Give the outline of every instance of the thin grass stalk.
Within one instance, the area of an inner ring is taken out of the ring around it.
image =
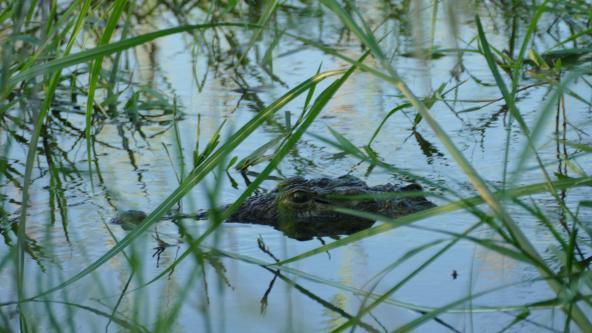
[[[87,98],[85,133],[87,153],[87,159],[88,169],[90,173],[90,182],[92,188],[93,186],[92,163],[91,135],[92,125],[92,116],[93,112],[95,91],[99,80],[99,75],[102,68],[103,55],[98,55],[90,67],[89,85]],[[127,0],[117,0],[113,5],[113,9],[107,23],[98,45],[108,44],[113,34],[123,12],[124,7],[127,3]],[[117,68],[113,68],[114,72]]]
[[[425,261],[400,281],[367,306],[365,306],[365,302],[362,302],[355,317],[349,320],[333,330],[331,332],[340,332],[353,325],[352,330],[355,329],[355,325],[361,320],[364,315],[368,313],[374,308],[379,305],[416,276],[442,255],[448,251],[453,246],[463,238],[459,237],[449,242],[443,247],[428,259]],[[462,234],[466,236],[480,225],[478,222],[463,232]]]
[[[57,70],[93,60],[99,57],[104,56],[128,49],[159,38],[183,32],[220,27],[229,27],[252,28],[256,25],[243,23],[235,23],[217,22],[219,23],[189,25],[185,25],[167,29],[160,30],[104,45],[99,46],[64,57],[59,58],[45,63],[39,64],[20,72],[9,78],[7,84],[8,90],[12,89],[19,83],[45,73],[51,73]]]
[[[9,88],[9,80],[11,73],[9,64],[12,63],[14,51],[14,46],[6,40],[3,40],[1,46],[0,54],[1,58],[0,77],[0,97],[3,101],[10,91]],[[21,1],[15,1],[11,3],[10,9],[5,9],[2,16],[3,20],[7,20],[10,16],[12,19],[12,37],[17,36],[20,32],[20,25],[23,2]]]
[[[129,233],[112,248],[95,261],[67,280],[54,287],[19,302],[29,301],[54,292],[72,284],[95,270],[121,251],[130,244],[170,210],[173,206],[211,171],[232,151],[256,129],[277,111],[287,103],[309,89],[312,85],[329,77],[343,73],[342,69],[322,73],[311,78],[298,85],[273,103],[267,108],[258,114],[233,135],[229,139],[225,144],[194,169],[177,189],[168,197],[153,211],[147,216],[143,223]]]
[[[524,38],[516,60],[513,64],[512,75],[512,87],[511,96],[507,96],[503,95],[504,91],[501,85],[500,89],[504,98],[508,97],[512,101],[509,105],[514,106],[514,103],[518,89],[521,70],[522,72],[523,59],[526,52],[526,49],[531,37],[537,26],[538,21],[546,7],[547,0],[545,0],[538,8],[531,22]],[[509,122],[507,126],[507,131],[504,155],[504,159],[502,177],[502,183],[504,187],[506,186],[507,174],[507,167],[509,160],[510,144],[512,129],[512,124],[515,114],[520,114],[517,112],[510,112]],[[524,154],[519,156],[525,156]],[[527,158],[523,158],[524,161]]]
[[[511,180],[511,184],[517,182],[519,176],[523,165],[527,159],[529,151],[533,153],[549,187],[549,192],[563,210],[567,212],[577,224],[578,219],[565,204],[563,200],[558,196],[557,191],[553,186],[551,179],[534,145],[534,139],[541,131],[544,121],[551,110],[551,107],[554,103],[561,95],[563,90],[567,83],[563,83],[555,90],[556,94],[553,94],[543,110],[535,125],[535,131],[531,132],[527,126],[515,104],[514,98],[508,91],[504,83],[498,70],[480,21],[478,16],[476,20],[480,42],[483,49],[483,53],[492,72],[500,90],[509,108],[511,115],[517,119],[526,139],[525,145],[521,154],[522,158],[518,160],[518,165]],[[520,70],[522,63],[522,58],[526,48],[527,41],[535,28],[538,20],[542,14],[546,1],[538,9],[534,19],[531,23],[529,29],[530,34],[527,33],[520,52],[516,67]],[[518,78],[513,78],[513,94],[516,90]],[[570,75],[567,79],[567,82],[571,82],[578,73]],[[516,68],[513,76],[519,76],[519,72]],[[506,142],[507,143],[506,154],[508,153],[509,137]]]
[[[238,199],[224,211],[222,215],[215,219],[210,227],[196,241],[191,243],[189,248],[172,264],[160,274],[143,286],[146,286],[159,279],[171,270],[181,261],[191,253],[197,250],[202,241],[214,231],[219,225],[224,220],[234,212],[246,198],[250,196],[277,166],[299,140],[321,111],[342,84],[346,81],[356,68],[355,64],[337,80],[322,92],[313,104],[310,110],[298,128],[287,140],[276,153],[273,158],[262,172],[251,183]],[[368,54],[367,52],[357,63],[361,62]]]
[[[28,7],[28,11],[26,17],[26,22],[29,23],[33,21],[33,17],[38,7],[39,0],[31,0],[30,2],[26,3],[25,3]]]
[[[513,76],[512,93],[508,90],[499,72],[481,23],[480,18],[476,16],[476,22],[480,44],[483,50],[483,54],[486,59],[498,87],[510,111],[511,116],[510,120],[516,119],[527,141],[527,146],[534,154],[546,180],[550,183],[551,180],[537,152],[532,139],[531,133],[529,129],[515,104],[515,96],[519,79]],[[527,33],[519,54],[517,62],[514,66],[519,69],[514,69],[514,76],[519,76],[519,71],[522,65],[522,59],[530,34]],[[543,11],[539,10],[539,14],[535,18],[531,27],[536,27],[536,23]],[[509,138],[510,132],[508,132],[506,143],[506,155],[508,154],[509,148]],[[520,174],[520,169],[517,169],[514,174],[515,177],[510,181],[513,183],[517,181],[516,176]],[[526,155],[522,155],[519,164],[519,168],[526,159]],[[554,189],[550,187],[551,194],[555,193]],[[505,181],[505,172],[503,178]],[[507,155],[505,158],[507,162]]]
[[[0,13],[0,24],[2,24],[7,20],[14,15],[14,2],[16,1],[11,1],[13,2],[9,2],[6,7],[4,7]]]
[[[171,310],[166,313],[161,313],[158,317],[156,322],[154,326],[153,332],[174,332],[175,330],[173,326],[177,325],[176,319],[183,310],[182,306],[186,299],[190,297],[194,297],[195,295],[184,290],[180,290],[179,296],[176,300],[176,304],[173,305]],[[196,279],[200,277],[200,272],[197,272],[198,268],[197,265],[189,275],[187,279],[182,286],[189,286],[193,285]],[[205,277],[205,267],[202,263],[202,268],[201,275]],[[123,290],[122,296],[124,292]]]
[[[114,89],[117,87],[117,75],[119,71],[119,65],[121,60],[122,52],[117,52],[114,57],[113,64],[111,70],[108,82],[107,93],[107,99],[109,102],[109,109],[114,112],[116,108],[117,102],[115,99]],[[128,8],[124,24],[122,30],[120,39],[123,40],[127,38],[131,24],[133,10],[135,7],[135,2],[129,2]],[[175,102],[174,102],[176,107],[176,100]],[[176,109],[173,110],[176,111]],[[175,116],[175,114],[172,115]]]
[[[37,63],[40,57],[47,56],[48,48],[58,49],[54,44],[64,39],[66,39],[71,27],[73,23],[72,18],[76,13],[80,6],[83,0],[74,0],[58,19],[57,22],[50,24],[48,30],[44,39],[42,39],[41,43],[30,56],[24,59],[24,63],[18,65],[17,70],[19,72],[26,70]],[[68,42],[73,41],[69,38]],[[60,30],[61,26],[64,29]],[[76,16],[80,18],[80,15]]]
[[[248,52],[255,44],[257,40],[261,35],[268,22],[272,15],[275,11],[278,5],[278,0],[272,0],[270,1],[266,1],[265,4],[266,5],[265,10],[263,14],[258,21],[256,25],[259,27],[254,32],[246,47],[238,61],[241,64],[248,53]]]
[[[17,236],[16,265],[16,273],[17,291],[19,302],[19,315],[25,317],[27,313],[20,304],[26,295],[24,282],[25,274],[24,258],[27,245],[26,228],[26,220],[29,197],[29,188],[31,184],[32,171],[35,161],[37,146],[43,125],[52,102],[55,91],[59,82],[60,74],[59,71],[51,76],[45,93],[45,97],[36,118],[28,149],[23,182],[22,199],[22,204],[19,221]],[[77,23],[65,51],[65,56],[69,53],[82,24],[82,21],[86,14],[83,10],[78,17]],[[20,327],[27,331],[26,324]]]
[[[517,60],[514,62],[512,74],[512,93],[508,92],[504,82],[498,70],[480,21],[478,17],[476,19],[479,40],[483,49],[483,53],[499,88],[510,111],[510,121],[506,141],[503,176],[503,184],[506,185],[506,169],[509,150],[510,136],[513,118],[517,119],[520,127],[524,134],[526,141],[519,160],[510,183],[516,183],[519,177],[522,173],[522,168],[525,162],[528,158],[530,151],[534,154],[540,169],[549,185],[549,191],[560,206],[565,211],[571,216],[574,221],[578,221],[577,218],[559,197],[552,185],[551,179],[534,145],[534,138],[536,138],[542,129],[544,121],[551,110],[551,106],[562,92],[567,83],[562,83],[548,102],[535,125],[535,129],[531,132],[527,126],[518,109],[515,103],[515,97],[518,87],[524,56],[530,38],[536,28],[538,21],[546,8],[547,0],[538,7],[534,17],[530,24],[520,50]],[[567,82],[571,82],[576,74],[572,74],[568,77]]]
[[[381,296],[381,294],[371,293],[365,290],[308,273],[289,266],[279,265],[274,262],[270,263],[254,257],[219,249],[212,248],[208,248],[209,250],[227,258],[283,272],[305,279],[311,282],[331,287],[348,292],[354,295],[375,299]],[[550,309],[563,306],[565,300],[555,298],[522,305],[507,305],[474,307],[470,309],[455,307],[448,309],[446,313],[455,313],[459,314],[468,313],[488,313],[507,312]],[[387,298],[382,303],[410,310],[422,312],[431,312],[439,309],[436,307],[432,307],[419,305]],[[490,289],[489,293],[520,285],[543,281],[540,277],[525,281],[520,281],[507,284]]]
[[[571,36],[560,42],[548,49],[548,50],[552,50],[556,48],[560,47],[570,42],[574,41],[583,36],[589,36],[592,32],[592,28],[589,28],[579,32],[571,35]]]
[[[147,333],[152,332],[144,327],[138,324],[132,323],[122,317],[118,316],[111,316],[111,314],[97,309],[89,306],[83,305],[77,303],[69,302],[54,300],[34,300],[31,302],[40,303],[51,303],[58,304],[81,309],[105,318],[111,318],[113,322],[121,327],[126,329],[132,332],[143,332]]]
[[[496,291],[500,291],[505,289],[509,286],[500,286],[496,287],[476,293],[470,294],[453,302],[447,304],[434,310],[424,314],[418,318],[391,331],[391,332],[402,333],[411,332],[417,329],[418,327],[426,322],[435,318],[439,315],[445,313],[449,310],[462,305],[477,298]]]
[[[558,296],[563,292],[563,286],[548,267],[541,256],[504,208],[496,198],[476,171],[429,112],[425,105],[420,101],[400,78],[396,72],[387,61],[380,48],[371,34],[365,35],[348,13],[334,0],[322,0],[323,4],[333,11],[342,21],[372,52],[390,76],[390,82],[409,100],[425,120],[448,151],[480,195],[516,241],[516,246],[527,255],[532,258],[532,263]],[[592,324],[580,307],[576,304],[571,312],[564,308],[567,316],[572,316],[574,320],[583,331],[592,331]]]
[[[116,302],[112,309],[111,314],[105,327],[105,331],[108,332],[108,328],[115,317],[117,311],[122,301],[126,291],[130,284],[134,275],[134,271],[132,270],[126,282],[122,291],[118,297]],[[107,226],[106,230],[114,241],[118,242],[117,238],[110,228]],[[128,255],[124,251],[123,254],[125,258],[128,265],[132,266],[132,262]]]
[[[253,186],[253,192],[277,166],[283,158],[301,137],[314,120],[329,101],[334,94],[349,77],[357,67],[357,65],[363,61],[369,53],[365,53],[362,57],[345,72],[339,79],[334,82],[319,95],[299,127],[287,140],[285,144],[277,151],[274,157],[260,174],[249,186],[249,187]],[[228,217],[239,208],[240,204],[250,195],[249,191],[245,191],[239,198],[238,200],[228,207],[223,215],[224,219]]]
[[[208,228],[200,237],[190,244],[190,247],[173,263],[161,273],[148,282],[145,286],[154,282],[161,278],[170,271],[180,262],[192,252],[196,250],[204,239],[216,229],[218,225],[235,211],[241,205],[243,201],[253,193],[272,171],[276,169],[279,163],[298,141],[323,108],[329,101],[333,95],[351,74],[356,67],[355,63],[349,70],[344,73],[342,77],[333,83],[320,94],[312,105],[307,115],[303,119],[300,125],[297,129],[278,150],[265,168],[249,185],[246,189],[233,204],[226,208],[222,215],[216,218],[215,223]],[[361,63],[368,53],[360,58],[356,64]],[[309,92],[316,84],[306,88]],[[305,90],[300,90],[299,94],[305,92]],[[274,101],[275,104],[282,99]]]
[[[406,252],[398,258],[395,262],[391,263],[386,267],[369,279],[362,287],[363,288],[368,285],[372,285],[368,293],[364,298],[364,302],[366,302],[366,299],[370,298],[370,294],[377,288],[381,280],[385,278],[387,274],[393,271],[393,270],[409,260],[411,260],[417,255],[427,250],[432,248],[437,245],[441,244],[446,240],[442,239],[437,239],[427,243],[417,246]]]

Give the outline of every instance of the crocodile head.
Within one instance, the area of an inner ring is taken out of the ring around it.
[[[335,210],[342,208],[392,217],[396,217],[432,207],[434,205],[422,196],[416,197],[400,197],[378,198],[386,192],[422,191],[422,187],[414,183],[405,187],[400,187],[388,184],[371,187],[358,178],[348,175],[335,178],[323,178],[307,179],[300,177],[292,177],[278,184],[274,190],[266,194],[261,194],[250,198],[241,205],[237,212],[228,220],[232,222],[253,223],[271,225],[280,230],[290,237],[302,240],[324,236],[335,236],[353,233],[368,228],[374,224],[375,220],[343,213]]]
[[[300,177],[290,178],[279,184],[273,192],[276,196],[275,203],[277,211],[277,216],[280,221],[285,220],[297,223],[324,222],[346,223],[354,221],[368,220],[350,215],[336,212],[335,207],[347,208],[360,211],[375,212],[378,208],[377,201],[371,198],[372,192],[371,188],[358,178],[349,175],[336,178],[320,178],[308,180]],[[359,199],[360,196],[368,196],[364,199]]]

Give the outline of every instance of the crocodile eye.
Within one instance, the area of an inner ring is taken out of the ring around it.
[[[302,191],[296,191],[291,194],[291,198],[292,202],[299,204],[304,203],[310,200],[310,197],[309,193]]]

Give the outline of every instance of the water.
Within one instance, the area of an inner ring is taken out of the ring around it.
[[[125,251],[128,257],[118,255],[89,276],[49,296],[47,303],[30,303],[25,308],[30,314],[54,312],[58,318],[73,318],[62,326],[80,331],[101,330],[124,289],[126,293],[116,311],[117,316],[150,328],[168,323],[170,331],[200,330],[218,332],[330,331],[356,315],[360,305],[373,300],[364,298],[364,291],[381,296],[410,275],[454,238],[418,227],[461,233],[479,221],[475,216],[461,211],[430,218],[408,227],[397,228],[296,262],[274,279],[274,271],[253,262],[275,262],[256,245],[261,238],[271,253],[283,260],[334,241],[328,238],[297,241],[266,225],[224,224],[204,243],[202,256],[189,255],[172,272],[134,292],[163,271],[191,246],[175,224],[161,221]],[[133,123],[122,117],[102,122],[95,135],[94,154],[99,157],[92,174],[88,172],[84,140],[56,125],[53,129],[57,147],[62,149],[63,194],[67,207],[68,223],[66,228],[56,210],[51,208],[47,162],[40,156],[41,167],[35,170],[27,233],[37,247],[26,259],[26,295],[34,295],[79,272],[122,239],[128,232],[108,222],[118,210],[133,209],[151,211],[178,186],[178,179],[191,171],[199,114],[201,123],[201,148],[226,118],[222,139],[288,90],[313,75],[321,63],[323,70],[346,68],[348,63],[289,38],[282,38],[274,52],[273,73],[282,82],[274,81],[250,57],[250,64],[236,72],[229,68],[231,57],[209,65],[202,57],[195,63],[190,52],[195,42],[186,35],[173,35],[148,44],[127,59],[141,87],[154,89],[176,98],[182,116],[174,123],[172,114]],[[493,288],[504,286],[423,324],[421,332],[458,331],[496,332],[512,322],[521,310],[513,307],[554,297],[545,282],[531,282],[539,275],[534,268],[462,239],[406,282],[384,302],[362,318],[362,329],[387,332],[419,317],[420,313]],[[418,96],[425,96],[445,82],[445,91],[459,84],[459,90],[450,92],[430,111],[486,182],[499,185],[502,179],[507,117],[500,101],[477,111],[456,113],[477,104],[452,100],[489,100],[501,97],[497,87],[478,84],[475,79],[495,83],[483,56],[466,52],[462,58],[465,70],[456,81],[450,75],[456,64],[454,55],[427,62],[413,58],[395,57],[393,65]],[[474,189],[424,122],[412,133],[415,110],[408,108],[391,116],[372,146],[384,161],[468,196],[475,195]],[[308,132],[330,138],[329,127],[343,134],[357,146],[365,146],[388,111],[405,101],[392,86],[371,74],[358,72],[344,84]],[[281,175],[314,177],[353,174],[373,185],[404,180],[378,168],[366,176],[368,164],[360,164],[311,135],[306,135],[280,166]],[[329,13],[279,11],[276,22],[294,33],[327,43],[354,59],[361,51],[356,39],[340,36],[340,23]],[[511,210],[523,231],[546,257],[552,257],[554,240],[534,216],[512,205]],[[283,110],[236,149],[232,154],[243,158],[286,130]],[[508,331],[562,330],[563,323],[560,309],[536,311]],[[526,89],[518,103],[528,124],[534,124],[548,94],[546,85]],[[385,51],[408,50],[416,46],[403,23],[391,20],[382,29],[400,32],[384,40]],[[558,163],[552,123],[536,143],[543,161],[553,173]],[[588,105],[566,95],[570,124],[589,132],[591,114]],[[206,192],[215,180],[211,176],[181,201],[186,213],[209,207]],[[235,190],[226,178],[218,202],[232,202],[246,187],[237,170],[229,171],[239,184]],[[495,29],[506,29],[504,19],[495,17],[497,28],[484,18],[491,44],[503,49],[508,38]],[[514,122],[508,170],[513,170],[525,144]],[[560,207],[548,196],[534,196],[533,200],[556,219]],[[61,123],[83,128],[84,116],[65,107]],[[184,220],[185,232],[196,239],[207,227],[207,222]],[[451,37],[445,18],[437,22],[436,44],[444,46]],[[570,191],[565,198],[570,208],[591,195],[589,188]],[[9,155],[12,166],[22,171],[25,152],[14,144]],[[470,17],[462,17],[460,37],[468,41],[476,34]],[[371,24],[383,21],[380,6],[363,4]],[[301,111],[305,96],[285,107],[294,122]],[[14,283],[0,287],[1,300],[17,300]],[[522,185],[545,180],[536,169],[518,179]],[[174,18],[169,12],[161,19],[150,17],[151,23],[164,29]],[[10,181],[1,188],[3,193],[18,200],[20,192]],[[261,55],[274,35],[266,33],[254,50]],[[488,228],[481,227],[471,235],[498,240]],[[14,306],[2,308],[10,323],[17,325]],[[589,97],[589,87],[580,81],[571,89]],[[0,272],[3,281],[14,281],[11,265]],[[236,29],[237,38],[245,48],[250,34]],[[590,157],[578,158],[579,167],[589,173]],[[52,327],[50,318],[32,316],[43,327]],[[103,314],[76,307],[66,307],[56,301],[86,306]],[[590,220],[590,209],[579,211],[582,221]],[[250,90],[244,95],[236,81],[241,79]],[[413,249],[433,243],[428,249],[412,256]],[[151,31],[150,25],[138,25],[139,31]],[[6,202],[7,211],[15,211],[17,205]],[[509,312],[490,311],[488,307],[502,307]],[[167,317],[179,311],[176,321],[168,322]],[[526,78],[522,85],[535,84],[537,80]],[[131,266],[137,269],[128,287]],[[266,181],[263,187],[272,189],[276,182]],[[0,245],[4,253],[11,250],[7,243]],[[110,331],[120,330],[115,322],[110,324]],[[571,130],[569,140],[581,139]],[[222,44],[222,50],[230,53],[232,48]],[[167,245],[159,255],[154,248]],[[265,163],[251,169],[261,171]],[[195,8],[195,18],[203,15]],[[437,205],[447,201],[435,198]],[[328,85],[323,81],[317,91]],[[366,65],[377,66],[371,59]]]

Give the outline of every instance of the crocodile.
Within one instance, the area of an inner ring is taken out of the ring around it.
[[[337,178],[324,178],[307,179],[300,177],[293,177],[280,182],[271,192],[255,194],[244,201],[235,212],[227,218],[225,222],[243,223],[269,225],[283,232],[289,237],[300,240],[307,240],[315,237],[347,235],[371,227],[376,220],[335,211],[337,207],[394,218],[434,207],[433,203],[421,195],[422,187],[416,183],[410,183],[404,186],[389,184],[370,186],[355,176],[345,175]],[[143,211],[129,210],[118,214],[111,223],[132,226],[142,221],[147,216]],[[199,219],[207,219],[207,212],[191,216],[176,215],[175,217],[191,217]],[[230,206],[223,206],[218,209],[222,211]]]

